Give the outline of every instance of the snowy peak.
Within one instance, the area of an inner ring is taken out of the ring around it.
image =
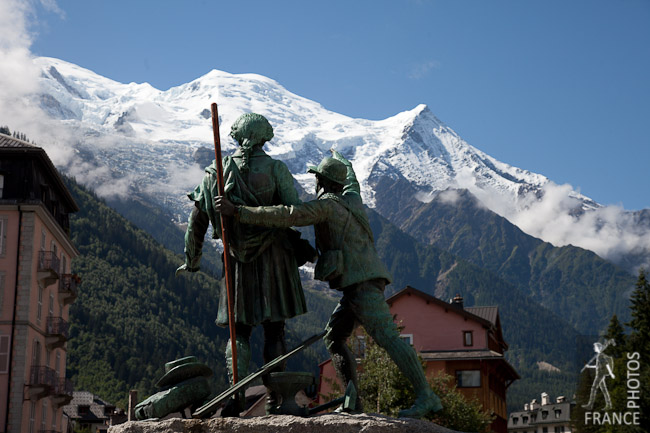
[[[373,205],[371,173],[384,176],[400,175],[413,185],[423,199],[433,192],[453,187],[496,190],[515,201],[522,185],[528,190],[542,187],[548,181],[545,177],[514,168],[493,159],[464,142],[458,134],[439,120],[426,105],[419,105],[413,109],[379,121],[352,118],[327,110],[319,104],[292,93],[273,80],[257,74],[232,74],[214,69],[193,81],[162,91],[147,84],[123,84],[100,76],[84,68],[54,58],[37,58],[36,63],[43,73],[41,104],[52,117],[63,120],[72,127],[102,135],[126,138],[133,141],[133,152],[137,153],[142,144],[162,146],[176,145],[176,151],[188,155],[201,146],[209,146],[212,138],[209,105],[216,100],[219,104],[221,134],[225,152],[232,151],[237,146],[228,136],[230,126],[242,112],[255,112],[265,115],[274,127],[275,138],[265,146],[269,154],[286,162],[293,174],[306,189],[312,190],[313,178],[306,174],[306,166],[316,164],[335,147],[353,161],[369,205]],[[118,156],[105,156],[112,166],[119,166]],[[191,162],[177,155],[181,161]]]

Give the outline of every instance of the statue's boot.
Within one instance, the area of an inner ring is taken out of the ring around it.
[[[407,343],[397,337],[388,339],[386,342],[378,342],[387,352],[391,358],[413,386],[416,396],[415,404],[409,409],[400,410],[398,417],[418,418],[422,418],[428,414],[442,409],[442,405],[440,399],[431,389],[427,381],[421,364],[414,349]]]
[[[356,369],[357,365],[354,357],[345,343],[346,342],[335,341],[327,343],[334,368],[338,377],[343,384],[344,388],[347,388],[348,383],[352,382],[357,392],[357,398],[355,403],[355,407],[353,411],[348,410],[341,405],[334,412],[363,412],[363,406],[360,396],[358,380]]]
[[[250,349],[250,345],[248,339],[238,336],[236,338],[237,362],[237,373],[238,379],[244,379],[248,374],[248,369],[251,356]],[[221,413],[221,417],[238,417],[241,412],[245,409],[245,391],[241,390],[227,401]],[[232,349],[231,342],[229,339],[225,354],[230,384],[233,385],[233,376]]]
[[[263,324],[265,341],[264,342],[263,358],[265,364],[287,353],[285,340],[284,327],[284,322],[271,322]],[[277,409],[281,402],[277,393],[268,387],[268,375],[263,375],[262,380],[267,389],[267,394],[265,406],[266,414],[274,414],[278,413]],[[270,373],[284,371],[286,367],[286,360],[269,372]]]

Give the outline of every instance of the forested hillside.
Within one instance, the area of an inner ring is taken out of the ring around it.
[[[624,320],[629,319],[628,298],[634,286],[634,276],[623,269],[601,258],[591,251],[572,246],[557,247],[527,234],[504,218],[484,208],[472,194],[465,190],[453,191],[454,200],[450,201],[444,194],[425,204],[421,203],[403,215],[404,220],[399,227],[423,243],[432,245],[459,256],[480,267],[490,271],[507,281],[541,305],[561,316],[581,333],[604,331],[611,316],[615,313]]]
[[[498,306],[505,339],[509,346],[506,357],[522,378],[508,388],[508,405],[510,409],[518,408],[521,404],[544,390],[550,394],[572,396],[576,384],[579,368],[574,347],[579,334],[563,318],[541,306],[514,286],[494,274],[450,253],[422,244],[399,230],[387,220],[372,210],[368,210],[372,229],[375,234],[378,252],[394,276],[394,284],[388,289],[391,294],[409,285],[448,302],[456,294],[462,295],[466,306]],[[547,362],[560,370],[553,372],[540,370],[537,362]]]
[[[81,210],[71,218],[71,237],[81,255],[73,261],[73,269],[82,279],[78,298],[70,310],[70,332],[68,364],[68,375],[75,382],[75,389],[92,391],[108,401],[125,407],[130,389],[138,389],[141,399],[157,391],[154,384],[164,373],[164,363],[191,354],[214,369],[211,385],[214,393],[225,389],[227,381],[223,354],[229,331],[215,325],[218,295],[218,280],[203,272],[174,277],[175,270],[183,261],[182,256],[165,249],[148,234],[133,225],[89,191],[68,178],[67,183]],[[332,298],[307,288],[309,313],[287,323],[287,339],[290,347],[322,329],[335,303]],[[322,344],[317,344],[289,362],[289,369],[317,372],[317,364],[327,358]],[[260,333],[258,329],[253,336],[253,364],[261,365]]]

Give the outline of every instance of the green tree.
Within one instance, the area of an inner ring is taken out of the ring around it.
[[[384,350],[380,347],[368,336],[364,334],[365,348],[364,356],[360,364],[359,383],[364,409],[369,412],[375,412],[395,417],[400,409],[411,406],[415,399],[415,395],[409,382]],[[430,415],[429,419],[437,424],[454,430],[480,432],[487,431],[492,421],[490,414],[482,408],[480,403],[476,400],[467,400],[456,388],[453,377],[440,372],[429,379],[431,387],[442,400],[443,409],[439,412]]]
[[[629,339],[628,351],[631,353],[638,353],[640,366],[638,379],[640,384],[639,394],[640,398],[641,427],[642,431],[650,431],[650,284],[645,271],[641,269],[635,286],[635,290],[630,299],[631,316],[632,318],[628,324],[632,330]]]

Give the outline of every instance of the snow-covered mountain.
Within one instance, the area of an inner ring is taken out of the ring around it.
[[[558,186],[545,177],[498,161],[465,142],[456,132],[442,122],[424,104],[381,121],[352,118],[329,111],[317,103],[293,94],[271,79],[255,74],[232,74],[214,70],[191,82],[163,91],[146,84],[119,83],[62,60],[41,57],[34,60],[41,71],[39,100],[42,108],[71,134],[65,143],[59,142],[56,149],[47,148],[50,153],[66,148],[65,157],[52,159],[63,169],[105,196],[139,194],[151,197],[173,211],[179,220],[185,220],[190,203],[184,195],[202,178],[202,165],[213,148],[210,103],[219,103],[220,131],[225,155],[232,152],[237,145],[228,135],[231,125],[240,114],[253,111],[266,116],[274,127],[275,137],[264,147],[270,155],[285,162],[299,183],[308,191],[313,191],[313,176],[306,173],[307,165],[315,165],[335,147],[352,161],[361,184],[365,203],[372,207],[377,206],[373,188],[382,179],[399,179],[408,182],[417,200],[428,201],[437,192],[448,189],[468,189],[490,209],[509,219],[530,234],[556,244],[580,243],[566,235],[574,231],[570,226],[586,213],[600,215],[601,206],[567,186]],[[549,207],[557,214],[547,222],[557,229],[555,219],[568,221],[566,230],[548,230],[529,216]],[[606,257],[609,248],[587,247]],[[599,233],[607,224],[598,216],[600,227],[593,227]],[[548,196],[554,201],[540,208]]]

